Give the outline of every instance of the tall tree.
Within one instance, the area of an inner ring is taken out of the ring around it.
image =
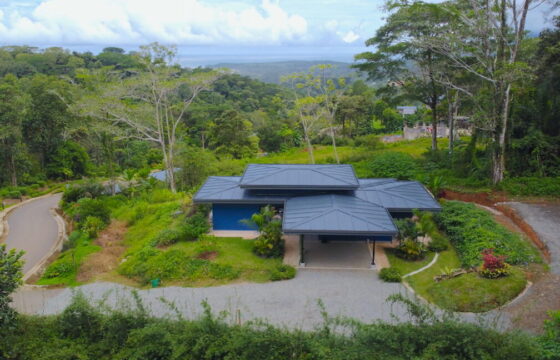
[[[175,64],[176,52],[175,47],[166,47],[155,42],[146,46],[142,46],[138,56],[138,61],[142,66],[142,70],[134,76],[119,79],[104,86],[100,93],[89,97],[84,103],[87,113],[102,120],[108,120],[127,129],[129,137],[156,143],[161,149],[169,186],[172,191],[176,191],[175,176],[175,153],[179,130],[184,121],[184,117],[187,110],[202,91],[209,90],[212,83],[220,76],[219,72],[207,70],[186,70]]]
[[[8,75],[0,80],[0,160],[2,164],[2,168],[8,171],[12,186],[18,186],[18,159],[24,151],[24,145],[22,141],[22,123],[25,113],[26,103],[24,95],[18,85],[17,78],[13,75]]]
[[[37,155],[43,169],[56,153],[59,146],[63,143],[66,131],[72,115],[69,110],[69,106],[72,102],[72,94],[71,85],[67,82],[56,77],[39,74],[24,82],[25,90],[28,94],[30,99],[29,109],[23,122],[23,133],[26,143],[30,146],[30,150]]]
[[[438,105],[445,94],[438,80],[441,74],[441,56],[432,49],[423,45],[418,44],[421,39],[423,44],[428,43],[427,39],[438,38],[445,29],[446,19],[443,12],[430,4],[400,0],[398,1],[388,1],[386,5],[387,10],[391,12],[386,21],[385,25],[378,29],[375,36],[366,41],[367,46],[377,47],[375,52],[365,52],[354,57],[359,63],[353,66],[368,73],[370,79],[387,81],[388,85],[396,87],[403,92],[406,98],[423,103],[430,108],[432,119],[432,149],[437,150]]]
[[[452,84],[456,90],[476,99],[480,109],[479,126],[491,134],[492,142],[492,180],[495,185],[503,180],[506,166],[506,148],[513,86],[526,76],[527,65],[519,59],[521,44],[526,35],[526,22],[529,11],[541,3],[540,0],[458,0],[436,5],[449,14],[453,25],[453,31],[444,32],[438,38],[424,39],[418,43],[427,48],[432,49],[447,59],[457,68],[469,73],[479,81],[483,90],[473,93],[460,84]],[[484,98],[480,98],[480,94],[484,94]]]

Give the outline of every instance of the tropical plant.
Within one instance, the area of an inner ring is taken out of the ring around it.
[[[379,274],[379,278],[386,282],[401,282],[402,280],[402,275],[398,269],[391,267],[387,268],[384,268],[380,270]]]
[[[500,256],[495,255],[493,249],[485,249],[482,253],[483,263],[479,272],[482,276],[486,278],[493,279],[509,275],[510,265],[505,262],[506,257],[502,255]]]
[[[255,225],[260,233],[259,237],[255,240],[254,246],[254,250],[257,255],[265,257],[278,257],[282,256],[284,248],[284,242],[282,236],[282,223],[274,207],[269,205],[262,207],[260,213],[253,214],[250,221],[243,221],[246,223]]]

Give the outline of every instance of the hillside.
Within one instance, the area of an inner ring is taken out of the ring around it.
[[[227,68],[232,70],[237,73],[270,83],[279,83],[282,76],[298,72],[303,72],[308,71],[310,67],[319,64],[328,64],[333,65],[331,72],[331,77],[343,77],[360,76],[358,72],[350,67],[350,63],[331,61],[282,61],[278,62],[248,63],[220,63],[212,66],[212,68]]]

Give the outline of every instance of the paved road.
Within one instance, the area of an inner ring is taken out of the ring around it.
[[[56,194],[51,196],[39,199],[26,204],[12,211],[8,217],[8,222],[9,230],[5,242],[7,245],[8,249],[14,248],[26,251],[24,257],[25,263],[23,269],[24,274],[40,261],[50,250],[57,240],[58,232],[58,228],[57,224],[49,210],[56,207],[61,198],[61,194]]]
[[[548,247],[550,251],[551,261],[550,265],[552,274],[560,275],[560,205],[546,204],[535,204],[515,202],[511,202],[506,204],[513,207],[534,230]]]

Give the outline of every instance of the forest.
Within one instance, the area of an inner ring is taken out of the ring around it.
[[[138,172],[158,168],[167,169],[171,189],[193,189],[209,174],[237,174],[243,167],[232,165],[238,159],[251,159],[303,147],[314,163],[313,146],[331,146],[332,154],[322,162],[340,162],[337,147],[379,143],[380,135],[400,133],[404,122],[446,123],[451,130],[458,115],[468,118],[474,129],[470,138],[458,138],[452,130],[445,145],[433,130],[431,147],[424,154],[430,176],[420,180],[431,181],[437,175],[449,183],[471,188],[490,187],[500,188],[500,183],[531,184],[525,194],[557,194],[556,182],[560,173],[560,125],[557,120],[560,112],[560,68],[557,51],[560,34],[560,19],[555,19],[555,27],[531,37],[521,25],[496,28],[496,22],[486,23],[473,15],[482,8],[472,9],[473,18],[458,15],[471,3],[449,2],[438,5],[419,3],[396,2],[390,4],[387,21],[368,42],[373,51],[357,54],[354,66],[371,80],[388,79],[375,86],[361,79],[331,77],[332,65],[317,65],[305,72],[286,76],[280,85],[265,83],[221,69],[200,68],[190,69],[176,65],[175,48],[153,43],[127,53],[118,47],[107,47],[99,54],[72,52],[56,47],[42,49],[26,46],[5,46],[0,49],[0,107],[0,159],[2,166],[0,181],[13,195],[25,190],[25,186],[41,187],[48,182],[93,177],[112,179],[126,171]],[[395,107],[410,104],[418,106],[416,114],[403,117]],[[190,168],[188,174],[176,174],[175,168]],[[448,32],[455,27],[462,31]],[[491,15],[500,16],[496,9]]]

